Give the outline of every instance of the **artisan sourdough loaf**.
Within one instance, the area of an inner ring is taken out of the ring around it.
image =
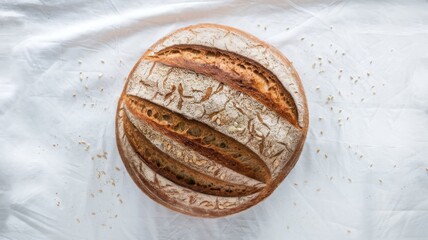
[[[160,40],[149,49],[136,64],[130,74],[118,104],[116,123],[117,144],[123,161],[129,173],[139,188],[151,198],[169,208],[190,215],[206,217],[217,217],[232,214],[251,207],[270,195],[294,166],[300,154],[308,129],[308,111],[302,85],[296,72],[288,60],[272,47],[254,37],[233,28],[211,24],[201,24],[180,29]]]

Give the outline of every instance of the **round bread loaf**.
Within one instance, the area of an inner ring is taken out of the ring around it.
[[[298,159],[306,136],[308,125],[308,111],[305,96],[299,77],[289,61],[274,48],[250,35],[233,28],[211,24],[200,24],[180,29],[162,39],[153,45],[136,64],[129,75],[118,105],[116,120],[117,145],[123,161],[130,175],[141,190],[154,200],[167,207],[185,214],[204,217],[217,217],[232,214],[251,207],[270,195],[293,167]]]

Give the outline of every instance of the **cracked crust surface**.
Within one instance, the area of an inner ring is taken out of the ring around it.
[[[304,92],[297,74],[289,62],[276,50],[252,36],[232,28],[210,24],[202,24],[180,29],[160,40],[150,48],[136,64],[130,74],[119,102],[116,123],[117,142],[120,154],[130,175],[139,187],[151,198],[169,208],[190,215],[208,217],[217,217],[232,214],[251,207],[270,195],[296,163],[306,136],[308,125],[308,114]]]

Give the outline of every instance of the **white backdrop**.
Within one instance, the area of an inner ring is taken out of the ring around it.
[[[0,239],[16,240],[69,239],[186,239],[294,239],[347,239],[428,240],[428,1],[278,1],[270,0],[259,3],[247,1],[190,1],[186,3],[151,1],[39,1],[25,0],[18,3],[0,0]],[[229,25],[250,33],[278,48],[293,62],[302,79],[310,110],[310,129],[301,157],[293,171],[269,198],[249,210],[225,218],[205,219],[190,217],[171,211],[149,199],[139,190],[125,171],[116,147],[114,127],[116,104],[126,76],[136,61],[152,43],[179,27],[206,22]]]

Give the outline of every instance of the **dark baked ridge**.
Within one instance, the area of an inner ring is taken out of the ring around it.
[[[270,172],[264,161],[262,160],[248,148],[242,144],[202,123],[184,118],[178,114],[151,102],[134,96],[126,95],[124,98],[125,105],[128,111],[154,128],[175,140],[209,158],[241,174],[259,181],[266,184],[270,179]]]
[[[206,194],[227,197],[236,197],[249,195],[259,191],[260,189],[254,187],[230,183],[201,173],[185,166],[161,151],[155,146],[136,128],[125,114],[123,120],[125,133],[132,147],[138,154],[141,159],[154,171],[160,175],[177,184],[192,190]]]
[[[128,140],[124,132],[123,124],[123,120],[125,116],[125,108],[123,100],[124,96],[123,94],[120,99],[120,105],[118,105],[116,123],[116,137],[117,143],[121,144],[119,148],[120,157],[127,159],[124,162],[125,167],[133,180],[144,193],[153,200],[172,210],[194,216],[203,217],[218,217],[230,214],[230,208],[221,207],[221,201],[225,201],[227,199],[238,199],[238,201],[233,209],[233,212],[241,211],[253,205],[254,195],[264,198],[269,189],[267,186],[257,193],[252,195],[241,197],[224,197],[208,195],[195,192],[191,190],[186,191],[187,199],[182,198],[180,200],[170,194],[175,194],[178,192],[173,188],[175,187],[167,182],[162,182],[162,177],[156,173],[150,177],[150,173],[147,174],[143,168],[145,164],[134,150]],[[203,201],[206,203],[206,196],[210,196],[215,200],[211,202],[215,206],[210,208],[197,204],[197,200],[200,196],[204,197]],[[132,123],[137,127],[136,123]],[[125,146],[129,146],[128,150]],[[182,188],[178,184],[177,187]],[[249,200],[244,199],[249,197]]]
[[[210,76],[220,82],[228,85],[253,97],[266,106],[285,118],[295,127],[299,128],[297,109],[293,98],[287,90],[283,86],[275,75],[258,63],[252,60],[235,53],[199,45],[175,45],[156,52],[154,56],[146,57],[146,59],[160,62],[169,66],[182,68],[194,71],[194,72]]]

